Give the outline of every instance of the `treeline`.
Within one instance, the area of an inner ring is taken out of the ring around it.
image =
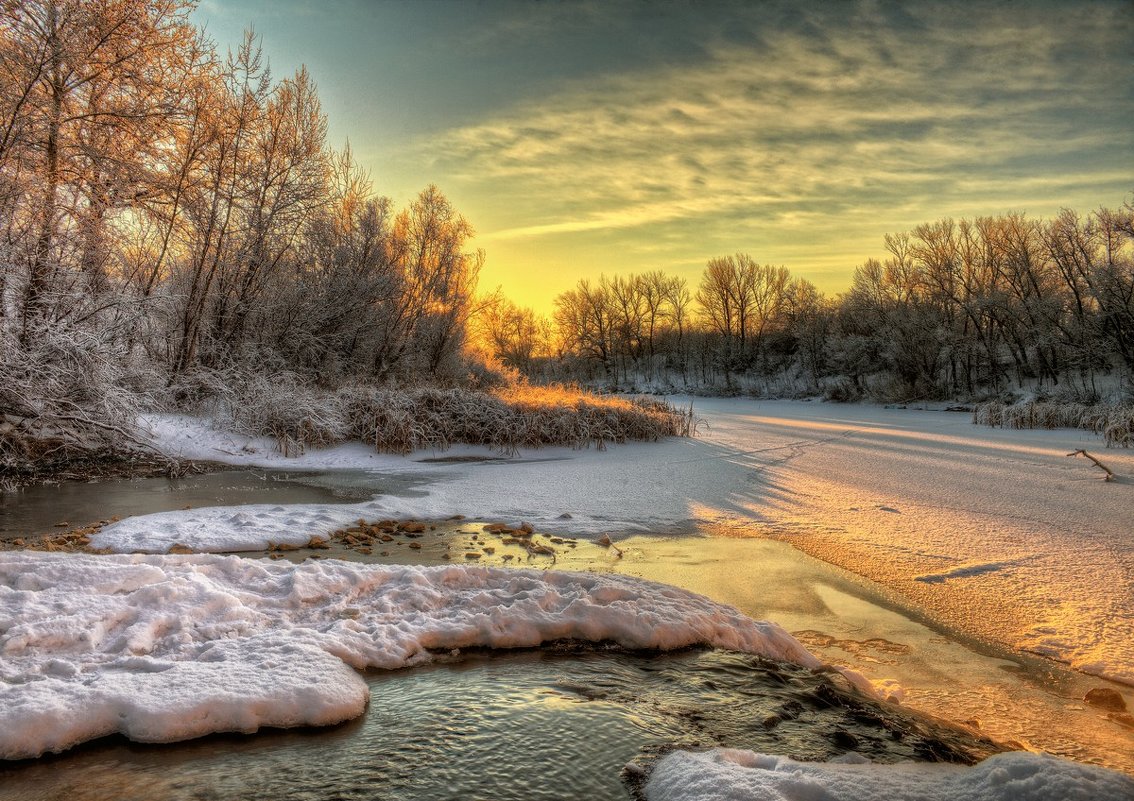
[[[273,78],[251,33],[236,51],[223,56],[187,18],[192,5],[182,0],[27,1],[0,6],[0,405],[5,413],[35,414],[62,403],[126,407],[141,394],[190,397],[223,373],[289,371],[319,385],[332,386],[346,379],[382,380],[461,375],[460,355],[483,255],[466,251],[472,228],[435,186],[427,187],[405,210],[376,195],[349,151],[331,149],[316,87],[305,69],[279,80]]]
[[[585,281],[556,298],[553,319],[544,321],[528,310],[502,303],[487,321],[487,337],[499,358],[536,379],[578,380],[626,389],[663,388],[761,392],[784,395],[822,394],[839,399],[870,397],[886,400],[989,397],[1025,387],[1089,398],[1134,376],[1134,208],[1129,204],[1117,210],[1102,209],[1084,216],[1068,210],[1048,221],[1015,214],[958,221],[943,219],[885,239],[888,258],[868,261],[856,270],[849,292],[827,298],[811,283],[744,254],[710,259],[696,288],[683,278],[656,272]]]
[[[0,415],[0,427],[53,419],[57,429],[115,427],[143,407],[191,407],[214,398],[242,408],[271,388],[332,390],[346,383],[451,383],[496,379],[466,357],[471,333],[504,363],[536,381],[566,380],[612,387],[914,398],[993,395],[1018,386],[1066,387],[1090,395],[1099,377],[1134,374],[1134,208],[1035,220],[1019,215],[932,223],[886,239],[888,259],[861,265],[847,294],[828,299],[809,282],[741,254],[709,260],[698,285],[660,271],[582,282],[556,299],[554,315],[545,319],[500,297],[475,297],[483,253],[469,251],[472,228],[436,187],[429,186],[402,210],[376,193],[348,149],[331,148],[316,86],[304,69],[277,81],[250,34],[236,51],[222,55],[189,20],[186,0],[30,0],[0,4]]]

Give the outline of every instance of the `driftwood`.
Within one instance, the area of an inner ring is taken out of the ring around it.
[[[1102,463],[1095,457],[1087,452],[1083,449],[1078,449],[1066,455],[1071,457],[1078,456],[1082,456],[1088,459],[1105,472],[1105,481],[1111,481],[1116,477],[1112,470]]]
[[[620,558],[623,556],[623,552],[619,547],[614,544],[609,535],[604,534],[597,540],[597,544],[607,547],[613,551],[616,558]]]

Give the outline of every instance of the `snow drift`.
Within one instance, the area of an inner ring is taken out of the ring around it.
[[[1134,779],[1100,767],[1079,764],[1041,753],[1008,753],[995,755],[972,767],[920,763],[874,764],[858,756],[843,757],[828,763],[803,763],[783,757],[732,749],[716,749],[701,753],[675,751],[658,762],[644,791],[648,801],[733,801],[738,799],[853,801],[1081,801],[1134,799]]]
[[[170,556],[108,556],[15,552],[0,557],[0,759],[29,758],[118,731],[137,741],[168,742],[220,731],[252,732],[261,726],[326,725],[362,714],[368,700],[366,684],[351,668],[401,668],[431,661],[436,653],[477,646],[497,648],[530,647],[561,639],[613,642],[632,649],[670,649],[702,644],[818,667],[819,661],[776,624],[754,621],[736,610],[683,590],[631,577],[466,567],[374,566],[328,560],[295,564],[212,555]]]

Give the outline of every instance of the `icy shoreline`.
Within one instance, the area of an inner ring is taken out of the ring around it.
[[[358,715],[367,706],[366,688],[351,667],[414,665],[432,658],[432,652],[479,646],[524,647],[554,639],[611,640],[632,648],[671,648],[700,643],[818,666],[818,660],[774,623],[757,623],[734,610],[688,592],[619,576],[458,567],[377,567],[328,561],[292,565],[222,556],[88,556],[32,553],[0,554],[0,755],[12,759],[58,749],[117,730],[137,740],[166,741],[208,732],[328,723]],[[707,523],[790,536],[808,520],[841,524],[848,516],[867,515],[872,524],[858,548],[877,548],[880,541],[899,564],[915,555],[934,568],[910,570],[906,580],[931,590],[970,586],[1028,570],[1039,558],[1030,539],[1004,554],[1000,538],[973,536],[988,518],[1028,537],[1028,529],[1012,517],[1021,502],[1016,495],[991,501],[976,517],[953,499],[925,517],[933,526],[946,519],[965,536],[946,530],[944,544],[907,524],[922,517],[935,491],[950,499],[970,490],[972,471],[1011,480],[1027,474],[1041,515],[1059,482],[1079,479],[1059,460],[1067,435],[1053,432],[966,432],[952,420],[925,413],[896,417],[877,409],[719,401],[708,403],[712,434],[701,440],[624,446],[606,452],[546,449],[538,457],[489,462],[437,463],[377,455],[361,446],[345,446],[284,461],[268,441],[251,441],[211,431],[199,421],[159,420],[154,434],[175,455],[297,469],[363,468],[377,472],[420,473],[431,481],[424,498],[383,497],[358,504],[230,506],[134,517],[102,530],[94,546],[124,551],[165,551],[177,544],[199,551],[263,549],[273,543],[302,543],[361,517],[440,517],[470,511],[484,519],[529,520],[544,530],[591,533]],[[1062,620],[1053,655],[1090,654],[1084,666],[1122,676],[1131,655],[1120,647],[1132,605],[1115,606],[1104,637],[1090,636],[1098,605]],[[1130,781],[1104,771],[1036,755],[1019,755],[1015,765],[1070,797],[1100,782]],[[1129,487],[1085,501],[1098,518],[1104,549],[1067,540],[1083,559],[1098,556],[1114,544],[1107,540]],[[677,782],[673,798],[728,797],[733,776],[712,768],[702,786],[692,788]],[[1046,598],[1075,594],[1074,570],[1057,572],[1040,589]],[[904,771],[877,766],[900,786],[919,786],[921,766]],[[902,482],[932,464],[934,483],[911,486]],[[808,780],[818,786],[837,786],[839,776],[820,772]],[[987,763],[957,775],[1001,776]],[[486,456],[484,449],[460,449],[447,456]],[[967,460],[962,468],[939,469],[951,458]],[[1134,465],[1124,454],[1115,460],[1122,472]],[[901,518],[903,508],[918,508],[919,517]]]
[[[529,522],[542,532],[593,536],[647,531],[687,531],[707,526],[728,528],[743,536],[775,536],[823,560],[851,570],[898,591],[959,630],[1063,662],[1083,672],[1134,685],[1134,600],[1129,579],[1134,572],[1134,544],[1129,541],[1129,516],[1134,504],[1134,451],[1108,450],[1106,460],[1120,478],[1104,484],[1091,465],[1065,456],[1080,447],[1099,448],[1099,440],[1080,430],[1004,430],[972,426],[967,415],[852,405],[697,398],[695,411],[707,424],[698,438],[616,446],[605,451],[546,448],[499,461],[436,462],[421,453],[409,458],[381,455],[358,443],[286,458],[271,441],[215,431],[204,420],[159,415],[147,419],[155,445],[170,455],[232,464],[307,470],[361,469],[381,474],[412,474],[430,481],[425,497],[382,496],[357,505],[314,505],[197,509],[125,520],[96,534],[93,546],[119,552],[164,552],[177,543],[195,551],[260,550],[274,542],[297,546],[353,520],[389,517],[438,519],[461,513],[488,521]],[[445,457],[498,457],[486,448],[462,446],[443,453]]]
[[[393,669],[431,662],[434,653],[473,647],[507,648],[532,647],[555,640],[612,641],[626,648],[668,650],[696,645],[722,648],[818,668],[821,662],[775,623],[754,621],[734,609],[674,587],[622,576],[468,567],[377,566],[326,560],[293,564],[226,556],[118,556],[9,552],[0,558],[0,759],[29,758],[115,732],[146,742],[168,742],[220,731],[254,731],[262,726],[326,725],[362,714],[367,702],[366,684],[351,668]]]

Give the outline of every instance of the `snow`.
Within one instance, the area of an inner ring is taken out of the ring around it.
[[[1134,450],[1105,450],[1095,435],[1077,430],[1019,431],[973,426],[967,414],[855,405],[696,398],[695,413],[705,421],[698,438],[579,451],[551,447],[502,461],[439,464],[422,460],[437,454],[388,457],[356,443],[285,459],[269,440],[226,435],[191,417],[149,417],[155,443],[171,454],[230,463],[299,469],[358,469],[429,477],[428,494],[414,498],[383,496],[362,504],[195,510],[127,519],[98,533],[93,544],[119,552],[165,552],[174,544],[215,552],[264,548],[273,542],[299,544],[358,518],[467,516],[513,523],[528,521],[544,532],[616,536],[635,531],[687,531],[699,526],[724,526],[741,535],[776,536],[824,560],[858,572],[904,594],[946,624],[1006,645],[1059,659],[1083,671],[1134,684],[1134,545],[1129,536],[1134,497]],[[1065,456],[1080,447],[1097,454],[1120,478],[1106,483],[1092,464]],[[445,453],[449,456],[491,456],[488,449],[467,447]]]
[[[375,502],[349,504],[253,504],[236,507],[209,507],[158,513],[128,518],[97,533],[92,539],[93,547],[118,552],[167,553],[175,545],[181,545],[194,551],[215,553],[265,550],[276,544],[300,546],[308,543],[312,537],[326,538],[333,532],[361,518],[373,521],[399,515],[404,510],[397,504]]]
[[[233,436],[186,417],[151,417],[154,442],[178,457],[299,470],[364,469],[376,476],[412,474],[427,481],[424,497],[377,496],[360,504],[220,506],[129,518],[96,534],[95,547],[163,554],[175,545],[212,552],[264,549],[275,543],[301,544],[359,518],[440,518],[455,514],[509,522],[530,521],[541,531],[592,535],[714,526],[742,536],[772,536],[881,582],[922,604],[935,618],[1004,643],[1064,660],[1084,671],[1134,683],[1134,544],[1129,539],[1134,451],[1104,451],[1092,434],[1076,431],[1014,431],[973,427],[967,415],[876,407],[698,398],[702,437],[583,451],[549,448],[498,461],[449,463],[381,455],[358,443],[284,458],[269,440]],[[0,757],[33,756],[116,731],[142,741],[170,741],[210,732],[331,723],[361,714],[369,699],[356,669],[409,667],[456,648],[533,646],[557,638],[610,639],[629,647],[671,648],[699,642],[819,666],[818,660],[775,624],[758,622],[695,594],[629,577],[458,567],[397,567],[318,561],[295,564],[208,554],[91,556],[0,552]],[[659,762],[646,793],[652,799],[717,798],[1134,798],[1128,777],[1035,754],[998,755],[975,767],[796,763],[784,758],[720,749],[706,754],[674,753]],[[1105,484],[1096,468],[1065,455],[1085,446],[1119,475]],[[500,456],[482,448],[451,449],[445,456]],[[866,678],[842,671],[862,687]]]
[[[826,763],[798,762],[785,757],[732,749],[717,749],[700,753],[676,751],[659,760],[644,791],[648,801],[740,801],[744,799],[767,801],[992,801],[1086,801],[1134,799],[1134,779],[1106,769],[1076,763],[1043,754],[1009,753],[995,755],[972,767],[925,763],[873,764],[856,755]]]
[[[1097,436],[1080,430],[1003,430],[971,425],[969,414],[853,405],[707,400],[697,407],[710,421],[712,439],[739,449],[780,447],[780,461],[757,453],[748,464],[762,476],[750,495],[755,526],[822,559],[862,574],[904,594],[945,624],[1008,646],[1056,658],[1082,671],[1134,684],[1134,543],[1129,536],[1134,499],[1134,450],[1105,449]],[[1081,447],[1093,453],[1119,475],[1118,481],[1104,482],[1102,472],[1089,463],[1066,455]]]
[[[612,641],[629,648],[671,649],[700,644],[751,653],[817,668],[821,663],[778,625],[751,620],[734,609],[680,589],[631,577],[458,566],[432,567],[368,565],[325,560],[297,564],[214,555],[162,556],[103,556],[26,552],[0,552],[0,758],[27,759],[117,731],[141,742],[168,742],[220,731],[252,732],[262,726],[326,725],[361,715],[368,701],[366,685],[353,669],[393,669],[422,664],[455,649],[532,647],[554,640]]]
[[[365,470],[380,474],[428,476],[433,483],[426,498],[383,498],[376,510],[392,516],[438,518],[460,513],[492,520],[530,521],[542,531],[581,534],[687,528],[703,521],[689,499],[715,496],[718,486],[735,482],[735,466],[714,459],[690,471],[686,461],[700,462],[705,455],[704,442],[685,439],[609,446],[606,450],[551,447],[525,452],[518,458],[500,459],[500,454],[482,446],[458,446],[443,452],[419,452],[406,457],[378,453],[359,442],[306,452],[296,457],[283,457],[269,438],[251,438],[214,430],[206,420],[174,415],[151,415],[143,421],[152,431],[152,441],[163,452],[180,458],[218,461],[225,464],[296,470]],[[134,530],[120,524],[109,529],[99,545],[117,551],[148,550],[146,545]],[[213,551],[242,550],[221,545],[215,519],[209,519]],[[426,461],[438,458],[489,458],[493,461],[461,463]],[[162,526],[177,521],[176,515],[161,519]],[[202,528],[188,525],[185,537]],[[324,514],[312,508],[310,515]]]

